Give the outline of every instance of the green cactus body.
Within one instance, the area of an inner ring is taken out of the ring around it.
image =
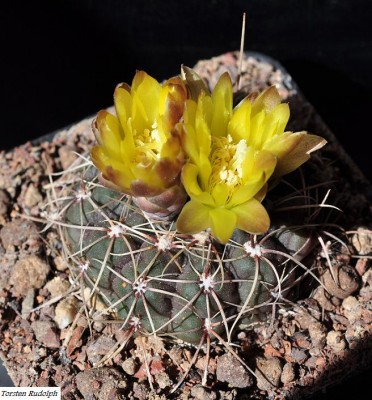
[[[63,201],[63,231],[69,254],[78,266],[85,265],[83,277],[86,285],[103,300],[113,317],[121,321],[124,327],[146,334],[166,335],[193,344],[198,344],[208,335],[213,339],[214,334],[231,337],[231,329],[249,324],[264,314],[275,299],[273,293],[290,286],[294,278],[290,278],[293,265],[283,254],[296,254],[296,246],[301,249],[308,238],[303,230],[297,233],[285,229],[251,246],[252,236],[236,229],[231,241],[224,245],[215,242],[207,233],[202,241],[196,236],[179,235],[173,228],[171,222],[154,222],[149,220],[128,197],[101,186],[96,178],[88,178],[85,174],[84,189],[73,187],[70,191],[70,200]]]

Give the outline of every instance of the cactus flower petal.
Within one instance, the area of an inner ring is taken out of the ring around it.
[[[215,208],[210,211],[210,222],[212,235],[219,241],[226,244],[232,235],[234,230],[237,226],[237,216],[235,210],[231,210],[224,208]]]
[[[275,136],[265,144],[265,149],[278,156],[278,162],[275,171],[274,176],[279,177],[289,173],[295,170],[309,159],[312,152],[322,147],[326,144],[326,140],[316,135],[308,134],[305,132],[298,132],[294,133],[290,132],[286,132],[279,136]]]
[[[266,210],[260,202],[256,198],[251,198],[250,200],[240,205],[235,207],[233,210],[237,218],[237,227],[242,230],[252,233],[259,234],[268,230],[270,226],[270,219],[268,214]]]
[[[207,206],[195,200],[191,200],[185,204],[177,220],[177,230],[182,233],[189,234],[193,234],[198,233],[210,227],[210,208]]]
[[[251,124],[249,138],[250,145],[259,150],[265,150],[269,151],[277,157],[278,161],[273,176],[277,178],[282,176],[295,170],[310,158],[310,153],[324,146],[327,142],[322,137],[310,134],[304,131],[300,132],[284,132],[290,115],[289,104],[282,103],[278,92],[274,85],[265,90],[257,97],[253,99],[251,113]]]

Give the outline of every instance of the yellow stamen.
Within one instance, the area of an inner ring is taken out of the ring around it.
[[[212,167],[212,171],[209,182],[209,188],[211,189],[222,182],[228,186],[230,191],[232,191],[242,184],[243,169],[242,166],[247,153],[248,147],[245,139],[240,140],[237,144],[234,143],[230,135],[226,137],[216,136],[212,136],[212,142],[210,160]]]
[[[156,121],[152,124],[151,129],[146,128],[141,132],[136,131],[138,130],[133,130],[134,141],[136,150],[135,151],[134,163],[140,163],[144,165],[150,164],[151,162],[156,161],[160,159],[160,154],[163,143],[161,139],[161,135],[158,129],[158,125]]]

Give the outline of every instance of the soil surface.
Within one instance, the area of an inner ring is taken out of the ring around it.
[[[316,176],[316,182],[324,182],[318,203],[329,204],[342,210],[328,209],[331,216],[329,228],[314,251],[309,266],[318,276],[322,284],[312,282],[292,300],[285,300],[272,310],[267,322],[237,333],[233,343],[234,349],[255,374],[250,373],[221,343],[213,343],[208,358],[203,348],[194,361],[195,347],[169,342],[156,337],[135,337],[107,365],[92,368],[125,334],[116,325],[97,322],[90,326],[83,315],[78,314],[82,302],[77,288],[73,286],[68,265],[62,256],[60,238],[53,227],[45,228],[46,191],[50,182],[50,174],[57,174],[70,166],[80,154],[88,154],[94,140],[89,119],[60,132],[50,140],[42,140],[38,143],[28,143],[0,156],[0,354],[15,386],[61,386],[64,399],[211,399],[265,399],[304,398],[363,371],[372,365],[372,273],[371,264],[372,250],[371,187],[315,111],[302,95],[288,74],[277,65],[256,55],[244,57],[239,97],[274,84],[292,109],[290,128],[294,130],[307,130],[326,138],[328,143],[302,173]],[[222,72],[228,69],[234,82],[237,76],[237,53],[228,53],[210,60],[200,61],[195,68],[212,87]],[[188,370],[180,388],[171,394],[172,388]],[[202,382],[206,370],[207,380],[203,387]]]

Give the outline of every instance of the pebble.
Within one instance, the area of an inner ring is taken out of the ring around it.
[[[7,219],[7,214],[10,202],[8,193],[4,190],[0,189],[0,224],[5,224]]]
[[[138,368],[136,363],[134,359],[132,357],[127,359],[121,364],[122,368],[126,374],[130,375],[134,375]]]
[[[299,324],[301,328],[301,329],[305,330],[309,328],[310,324],[317,320],[307,312],[300,307],[299,306],[295,306],[293,310],[295,314],[294,318]]]
[[[345,299],[344,299],[342,303],[342,307],[344,308],[344,314],[351,324],[352,324],[361,317],[362,309],[356,297],[352,296],[350,296]]]
[[[363,283],[372,287],[372,269],[370,269],[364,273],[362,277],[362,281],[365,282]]]
[[[60,159],[61,165],[64,170],[68,169],[71,165],[77,158],[77,155],[73,152],[78,150],[77,149],[73,147],[68,145],[63,145],[65,146],[61,146],[58,152]]]
[[[59,337],[56,332],[55,328],[56,328],[54,322],[50,321],[41,321],[40,320],[32,322],[31,327],[35,334],[36,339],[40,342],[46,347],[51,348],[60,348],[60,341]]]
[[[327,311],[333,311],[335,310],[335,306],[332,302],[329,295],[324,289],[322,286],[318,286],[314,291],[312,295],[312,299],[313,297],[318,303],[320,307]]]
[[[204,387],[200,385],[196,385],[191,388],[191,394],[194,398],[196,400],[213,400],[217,399],[217,395],[216,393],[207,391]]]
[[[103,400],[119,400],[123,398],[120,392],[122,388],[123,390],[127,385],[122,374],[119,373],[116,369],[108,367],[91,369],[80,372],[76,375],[76,384],[78,389],[86,400],[94,400],[98,399]]]
[[[257,385],[259,389],[268,391],[275,388],[279,386],[283,369],[282,368],[282,364],[280,359],[276,357],[266,358],[262,357],[258,357],[256,361],[257,365],[255,372],[257,379]]]
[[[56,297],[62,296],[69,290],[70,286],[69,281],[68,283],[67,279],[62,280],[61,277],[58,276],[47,282],[46,286],[45,284],[45,289],[46,289],[50,292],[51,296],[52,299]]]
[[[359,343],[358,343],[368,332],[368,326],[365,326],[360,323],[355,323],[347,327],[345,334],[345,339],[347,340],[348,346],[349,348],[353,349],[358,347]]]
[[[65,259],[61,256],[56,256],[54,259],[54,263],[57,270],[62,272],[68,269],[68,264]]]
[[[319,348],[323,348],[326,342],[326,329],[324,325],[318,321],[315,321],[310,324],[308,328],[309,332],[309,335],[311,339],[312,343],[313,346]]]
[[[222,382],[226,382],[233,387],[240,388],[245,388],[250,386],[254,383],[252,377],[249,373],[233,355],[228,353],[220,357],[217,362],[217,380]]]
[[[146,400],[150,398],[149,393],[149,392],[146,385],[142,383],[134,382],[133,387],[133,398],[135,399],[142,400]]]
[[[6,250],[10,246],[17,246],[21,247],[25,243],[32,241],[36,241],[40,242],[39,232],[36,224],[31,221],[22,219],[15,219],[8,223],[1,229],[0,233],[0,237],[3,245]]]
[[[115,346],[116,342],[113,338],[105,335],[101,335],[101,336],[87,347],[86,351],[88,359],[93,365],[97,363],[101,360],[103,356],[105,356],[113,350],[111,349]]]
[[[31,208],[41,203],[43,199],[42,195],[40,193],[36,187],[32,184],[30,184],[27,188],[24,195],[24,205],[27,207]]]
[[[370,260],[367,258],[361,258],[357,260],[355,267],[355,269],[359,275],[359,276],[363,277],[363,276],[366,272],[368,269]]]
[[[103,311],[107,309],[108,308],[98,296],[96,295],[91,296],[91,289],[87,287],[85,287],[83,293],[84,301],[86,301],[89,305],[90,307],[94,307],[95,310],[99,311]]]
[[[352,243],[355,248],[359,253],[361,255],[366,255],[372,252],[372,234],[370,230],[369,229],[360,227],[359,229],[358,227],[357,233],[353,235],[352,239]]]
[[[173,383],[168,374],[164,371],[161,371],[155,375],[155,379],[157,384],[160,389],[164,389],[171,386]]]
[[[295,361],[300,364],[304,362],[307,358],[308,357],[305,351],[298,348],[293,347],[291,351],[290,355],[293,359]]]
[[[45,283],[48,275],[50,271],[50,266],[37,256],[33,255],[30,255],[18,261],[14,266],[11,272],[10,280],[10,284],[13,285],[13,293],[17,296],[22,296],[26,294],[29,289],[40,289]]]
[[[339,266],[337,265],[332,267],[333,273],[335,276],[335,280],[333,277],[330,269],[327,269],[323,275],[322,275],[321,279],[326,289],[331,295],[336,297],[340,299],[344,299],[353,293],[359,288],[360,284],[360,280],[359,276],[354,268],[347,265],[343,265]]]
[[[307,336],[302,332],[295,332],[293,335],[293,337],[298,347],[305,349],[309,349],[311,347],[311,343]]]
[[[330,331],[327,336],[327,344],[336,352],[343,351],[346,347],[346,342],[341,332],[337,331]]]
[[[79,308],[79,303],[75,297],[70,297],[60,301],[56,307],[55,312],[55,316],[54,320],[58,326],[61,330],[65,328],[72,323],[75,318]]]
[[[34,307],[35,291],[34,289],[29,289],[23,301],[22,302],[22,312],[21,310],[22,317],[23,319],[27,319],[31,311]]]
[[[295,380],[295,372],[293,363],[286,363],[283,368],[283,370],[280,378],[281,382],[285,385]]]

